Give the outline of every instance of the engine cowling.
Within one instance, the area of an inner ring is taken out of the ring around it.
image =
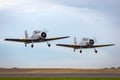
[[[44,32],[42,32],[41,35],[42,38],[46,38],[47,36],[48,35]]]
[[[92,46],[94,44],[94,40],[92,39],[90,39],[89,42]]]

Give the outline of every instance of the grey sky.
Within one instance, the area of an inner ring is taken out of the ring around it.
[[[51,67],[55,67],[86,68],[98,68],[109,67],[116,66],[114,67],[120,66],[119,58],[120,54],[120,40],[119,36],[120,32],[120,11],[119,9],[120,5],[120,1],[118,0],[64,0],[32,0],[0,0],[0,54],[0,67]],[[69,39],[61,40],[53,42],[50,42],[52,46],[51,48],[48,48],[46,43],[35,44],[35,46],[32,50],[29,45],[26,49],[23,44],[19,43],[8,42],[2,41],[6,38],[24,38],[24,32],[26,29],[31,36],[33,30],[39,29],[43,29],[44,28],[48,30],[48,37],[52,37],[69,35],[71,36]],[[79,43],[82,37],[96,37],[97,39],[97,44],[115,43],[116,45],[112,47],[102,48],[98,48],[98,54],[95,54],[93,49],[83,50],[83,54],[79,54],[79,50],[74,53],[72,49],[64,48],[55,46],[55,44],[60,43],[73,43],[73,39],[76,36]]]

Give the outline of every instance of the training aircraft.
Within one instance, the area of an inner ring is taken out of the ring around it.
[[[80,53],[82,53],[82,49],[94,48],[95,53],[97,53],[97,52],[96,48],[100,47],[104,47],[116,45],[114,44],[108,44],[98,45],[94,45],[95,41],[94,39],[86,38],[82,38],[80,44],[77,44],[76,38],[74,38],[74,44],[56,44],[56,46],[60,46],[64,47],[73,48],[74,49],[74,53],[76,49],[80,49]]]
[[[27,44],[31,43],[31,48],[35,47],[34,46],[33,44],[35,43],[42,42],[47,42],[48,47],[50,47],[51,46],[48,41],[51,41],[60,39],[69,38],[69,36],[61,37],[49,38],[45,38],[47,37],[47,33],[44,31],[36,30],[32,33],[34,34],[30,37],[28,35],[27,31],[25,31],[25,38],[21,39],[12,39],[8,38],[10,39],[5,39],[5,41],[10,41],[19,42],[23,42],[25,45],[26,48]]]

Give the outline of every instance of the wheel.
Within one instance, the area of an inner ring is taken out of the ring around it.
[[[82,50],[80,50],[80,53],[82,53]]]
[[[32,48],[35,46],[32,44],[31,47]]]
[[[48,44],[48,48],[49,47],[52,45]]]
[[[95,50],[95,53],[97,53],[97,50]]]

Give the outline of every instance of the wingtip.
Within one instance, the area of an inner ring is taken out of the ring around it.
[[[113,46],[116,44],[111,44]]]
[[[63,38],[69,38],[71,36],[63,36],[65,37],[60,37]]]
[[[4,39],[5,42],[7,39]]]
[[[66,36],[66,38],[69,38],[71,36]]]
[[[56,46],[59,46],[59,44],[56,44]]]
[[[114,46],[116,44],[109,44],[109,46]]]

